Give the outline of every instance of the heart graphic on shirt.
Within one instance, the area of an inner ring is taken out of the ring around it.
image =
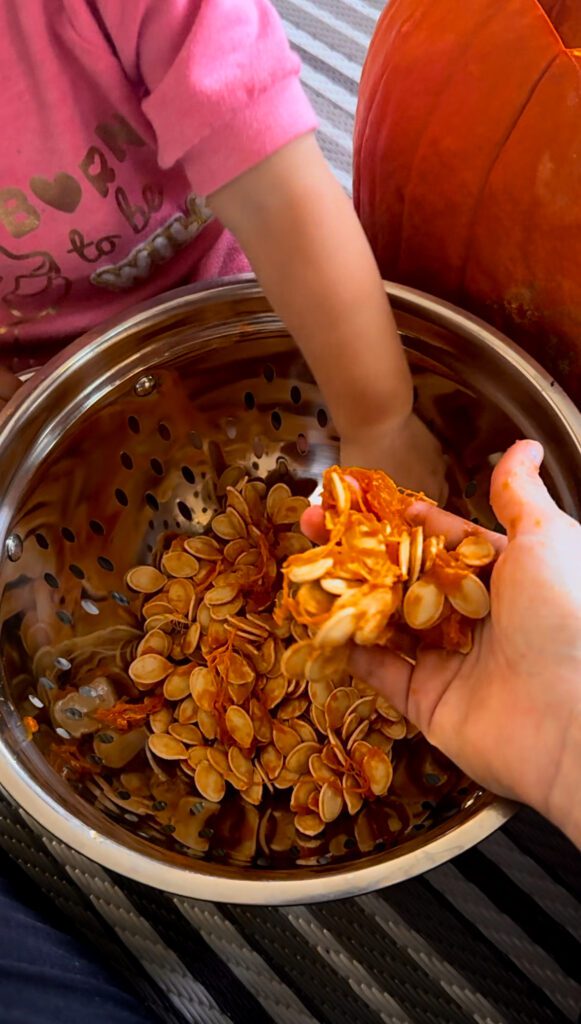
[[[62,212],[71,213],[75,212],[82,197],[82,189],[77,180],[70,174],[61,171],[52,180],[39,176],[32,177],[29,182],[31,190],[37,198],[47,205]]]

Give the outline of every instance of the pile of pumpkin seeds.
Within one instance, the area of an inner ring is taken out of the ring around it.
[[[393,536],[386,525],[381,581],[366,571],[377,554],[377,535],[365,531],[363,519],[349,529],[353,485],[336,469],[329,477],[336,515],[343,520],[342,542],[314,549],[300,531],[299,520],[309,503],[280,481],[269,488],[262,480],[249,479],[241,466],[229,466],[216,488],[224,501],[205,534],[167,538],[156,565],[138,565],[125,576],[128,587],[139,597],[142,635],[132,646],[127,668],[129,692],[104,675],[52,703],[53,725],[66,729],[71,739],[92,738],[92,760],[101,767],[89,784],[104,802],[153,819],[196,852],[208,850],[209,822],[227,796],[239,795],[247,815],[245,858],[265,841],[266,822],[291,845],[288,813],[270,810],[261,819],[257,811],[268,795],[287,792],[292,826],[301,843],[315,842],[340,815],[358,816],[355,833],[361,849],[370,849],[365,807],[388,793],[393,775],[392,746],[418,732],[383,698],[347,669],[347,643],[389,643],[396,620],[400,636],[432,628],[451,606],[464,616],[480,617],[488,611],[488,592],[470,567],[486,565],[495,555],[478,536],[466,539],[455,554],[465,568],[459,587],[447,596],[430,580],[430,572],[444,548],[443,538],[424,538],[420,527]]]

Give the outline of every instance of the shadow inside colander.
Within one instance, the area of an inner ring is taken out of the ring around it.
[[[125,586],[125,573],[135,565],[152,560],[164,535],[204,532],[220,503],[218,482],[226,466],[240,463],[251,477],[288,482],[293,492],[316,500],[323,469],[338,460],[338,438],[309,371],[286,336],[271,329],[236,346],[210,347],[174,364],[151,368],[156,387],[142,398],[125,385],[101,397],[61,438],[29,481],[11,527],[18,557],[3,566],[2,645],[5,697],[26,723],[19,726],[7,705],[4,727],[10,744],[46,793],[95,830],[118,836],[118,825],[131,834],[124,841],[178,863],[189,857],[209,865],[251,865],[274,872],[347,862],[363,863],[384,850],[398,848],[471,814],[489,799],[420,735],[394,743],[394,781],[388,796],[354,819],[344,814],[325,829],[324,837],[298,837],[289,808],[289,791],[273,791],[258,808],[244,803],[234,790],[202,829],[196,827],[194,847],[188,843],[188,829],[175,826],[177,778],[194,794],[193,782],[167,761],[146,799],[123,782],[150,768],[141,741],[133,758],[111,772],[95,753],[91,735],[79,747],[73,736],[77,723],[71,718],[70,732],[55,724],[49,708],[72,693],[90,694],[96,679],[107,677],[119,696],[137,694],[126,672],[139,638],[139,599]],[[414,353],[417,410],[441,438],[450,457],[450,507],[494,527],[487,498],[490,473],[498,452],[515,438],[514,426],[453,379],[424,354]],[[198,815],[203,802],[192,796],[190,811]],[[23,742],[31,729],[33,742]]]

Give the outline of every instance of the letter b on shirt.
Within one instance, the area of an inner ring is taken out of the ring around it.
[[[28,200],[26,194],[19,188],[6,187],[0,190],[0,222],[6,229],[12,237],[17,239],[23,237],[36,229],[40,223],[40,213]]]

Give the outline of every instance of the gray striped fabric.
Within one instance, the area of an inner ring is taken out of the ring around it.
[[[53,901],[73,929],[116,963],[140,998],[166,1024],[405,1024],[424,1021],[433,1024],[536,1024],[576,1021],[581,1007],[581,885],[578,855],[569,843],[537,817],[527,811],[479,847],[424,877],[375,894],[335,904],[280,909],[228,907],[173,898],[111,875],[47,835],[0,796],[0,846]],[[346,191],[351,189],[351,138],[361,64],[382,5],[381,0],[275,0],[291,41],[303,60],[303,81],[320,118],[320,144]]]
[[[274,5],[280,13],[289,39],[303,63],[302,81],[320,120],[319,139],[323,150],[343,187],[351,194],[352,176],[352,135],[358,85],[365,54],[378,17],[385,4],[379,0],[275,0]]]

